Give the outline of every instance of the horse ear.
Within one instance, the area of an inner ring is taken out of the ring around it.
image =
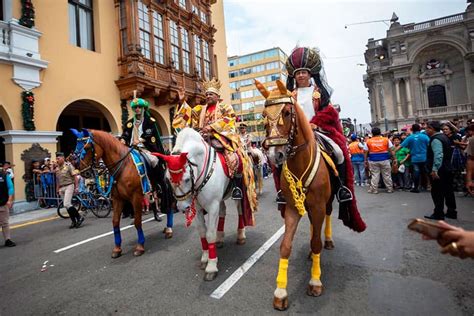
[[[268,97],[270,94],[270,93],[263,84],[259,81],[255,79],[255,85],[263,97],[268,98]]]
[[[84,137],[86,137],[90,136],[90,134],[88,130],[84,128],[82,128],[82,130]]]
[[[78,138],[82,137],[81,136],[81,133],[77,130],[73,128],[70,128],[70,131]]]
[[[167,161],[167,158],[170,156],[156,152],[151,152],[152,155],[162,159],[163,160]]]
[[[286,95],[288,94],[288,92],[286,87],[284,83],[279,79],[277,79],[276,82],[278,88],[281,94]]]
[[[184,166],[184,163],[186,163],[188,153],[186,151],[185,153],[181,153],[180,156],[180,161]]]

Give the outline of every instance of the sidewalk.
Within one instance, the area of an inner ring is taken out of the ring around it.
[[[38,220],[51,217],[57,215],[57,209],[55,208],[50,208],[48,209],[40,209],[32,211],[22,213],[18,214],[12,214],[11,213],[9,223],[10,221],[10,225],[31,221]]]

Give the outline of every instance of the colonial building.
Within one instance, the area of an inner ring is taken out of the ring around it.
[[[474,117],[474,4],[470,3],[465,12],[428,21],[403,25],[398,22],[398,18],[394,13],[386,38],[376,40],[369,39],[365,56],[367,67],[367,73],[364,77],[365,85],[368,89],[371,110],[372,126],[379,126],[382,130],[399,129],[404,125],[424,120],[448,120],[456,118],[463,120]]]
[[[254,84],[254,79],[259,80],[268,88],[276,87],[275,80],[280,79],[286,82],[285,65],[287,56],[279,47],[240,56],[233,56],[228,58],[228,75],[230,82],[231,99],[232,105],[240,121],[248,125],[247,131],[253,135],[253,141],[258,142],[264,138],[264,127],[261,121],[264,103],[265,99],[256,88]]]
[[[0,135],[3,139],[0,148],[0,160],[7,160],[15,164],[16,201],[25,201],[25,181],[30,180],[31,160],[53,156],[57,149],[69,153],[75,145],[75,140],[68,128],[96,128],[120,135],[123,123],[131,115],[128,104],[134,93],[150,102],[150,110],[167,145],[172,134],[171,119],[180,87],[184,87],[190,104],[195,104],[204,101],[203,80],[216,77],[222,80],[224,87],[228,87],[228,77],[224,17],[222,0],[62,0],[43,0],[39,1],[0,0]],[[223,99],[230,103],[229,89],[223,91]]]

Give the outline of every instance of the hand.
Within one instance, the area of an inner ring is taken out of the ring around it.
[[[441,251],[444,254],[448,253],[454,256],[460,257],[462,259],[469,257],[474,258],[474,231],[466,231],[460,228],[453,230],[449,230],[442,233],[441,238],[445,244]]]
[[[317,129],[317,125],[313,123],[310,123],[311,129],[313,130]]]
[[[466,187],[468,191],[470,194],[474,194],[474,181],[471,180],[471,181],[466,182]]]
[[[134,140],[136,141],[133,141],[132,145],[135,146],[137,146],[140,142],[138,140]]]
[[[75,187],[74,190],[74,194],[77,194],[79,191],[77,187]]]
[[[212,129],[210,126],[206,126],[201,129],[201,133],[209,133],[213,130]]]
[[[10,209],[11,209],[13,205],[13,201],[9,200],[8,200],[6,204],[7,208]]]
[[[124,139],[122,138],[121,137],[120,142],[125,145],[126,143]]]
[[[178,91],[178,96],[179,104],[183,104],[186,101],[185,90],[182,86]]]
[[[432,179],[439,179],[440,178],[437,172],[436,171],[432,171],[430,175],[431,175]]]

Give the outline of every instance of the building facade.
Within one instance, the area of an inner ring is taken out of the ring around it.
[[[400,129],[405,125],[427,120],[450,120],[456,118],[463,120],[474,117],[474,5],[470,3],[465,12],[424,22],[401,25],[398,21],[398,17],[394,14],[386,38],[376,40],[369,39],[365,56],[367,67],[367,73],[363,78],[369,94],[372,126],[376,126],[384,130]]]
[[[150,102],[150,112],[155,119],[166,146],[170,146],[172,116],[177,100],[177,91],[184,86],[189,103],[196,104],[205,100],[202,81],[217,76],[228,86],[228,78],[223,5],[221,0],[116,0],[112,1],[92,0],[52,0],[30,1],[34,10],[34,25],[30,27],[22,25],[25,9],[24,4],[18,0],[0,0],[0,136],[3,140],[0,145],[0,160],[11,161],[15,166],[16,201],[22,202],[26,200],[25,185],[30,178],[31,160],[54,156],[58,150],[68,153],[75,147],[75,140],[68,128],[93,128],[121,134],[123,123],[133,114],[129,110],[129,102],[134,93]],[[230,101],[228,90],[223,98]],[[22,209],[16,204],[17,211]]]
[[[263,83],[269,89],[276,87],[275,80],[280,79],[286,82],[286,75],[284,63],[286,62],[287,56],[280,48],[277,47],[241,56],[233,56],[228,58],[228,72],[229,84],[231,95],[231,103],[235,111],[239,121],[248,125],[247,130],[252,136],[254,142],[261,142],[264,137],[264,127],[262,123],[262,115],[265,99],[256,88],[253,81],[256,79]]]

